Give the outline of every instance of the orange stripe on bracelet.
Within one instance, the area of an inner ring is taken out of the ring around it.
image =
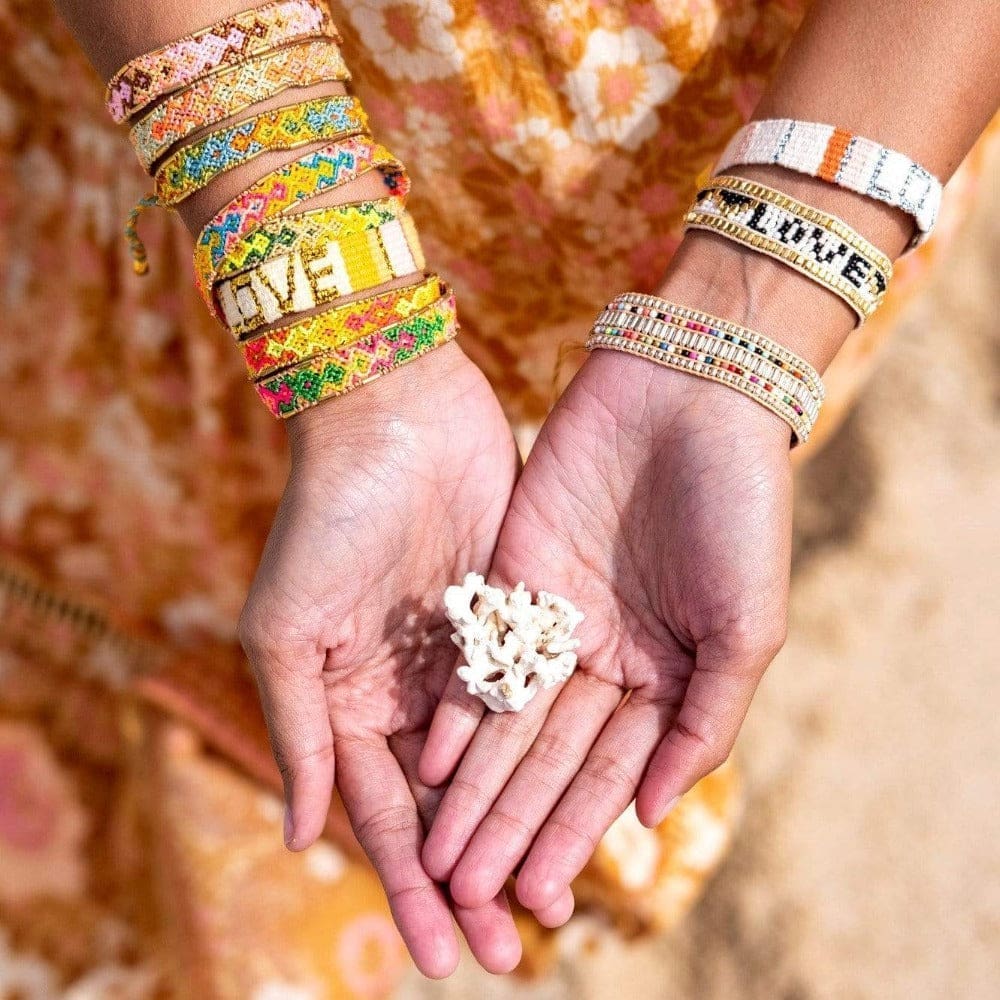
[[[835,128],[828,141],[824,156],[817,173],[818,177],[830,183],[835,182],[842,158],[853,137],[851,133],[839,128]]]

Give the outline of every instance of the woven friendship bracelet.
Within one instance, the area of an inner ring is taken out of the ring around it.
[[[892,274],[891,260],[841,220],[803,204],[767,186],[736,177],[718,176],[700,191],[684,219],[686,227],[710,230],[781,261],[809,277],[841,298],[853,308],[862,321],[872,314],[881,302]]]
[[[297,311],[296,305],[313,300],[313,304],[321,304],[326,294],[336,297],[373,286],[375,277],[393,270],[387,262],[380,242],[382,232],[386,233],[398,265],[405,267],[414,255],[407,249],[401,252],[397,249],[398,231],[384,227],[403,218],[406,211],[399,202],[384,200],[322,209],[304,216],[294,216],[278,221],[277,240],[248,255],[249,265],[239,270],[228,256],[224,262],[226,277],[215,286],[223,318],[233,335],[240,337],[276,319],[276,310],[282,315]],[[338,288],[357,282],[349,291],[337,292]],[[413,232],[411,221],[407,218],[407,233]],[[262,231],[257,230],[248,238],[252,240]],[[268,261],[280,261],[268,268]]]
[[[299,364],[319,354],[345,347],[406,320],[442,299],[447,293],[447,288],[436,275],[430,275],[418,283],[338,306],[284,328],[271,331],[241,344],[248,371],[254,379],[267,377],[284,368]]]
[[[213,284],[258,266],[277,255],[290,253],[303,245],[307,247],[323,239],[339,238],[398,219],[405,210],[403,202],[395,197],[378,200],[341,204],[268,220],[250,232],[234,245],[213,274]]]
[[[762,335],[727,321],[673,304],[653,296],[629,293],[614,299],[598,318],[587,344],[588,350],[607,348],[642,356],[666,366],[728,385],[764,406],[789,424],[798,442],[807,441],[825,394],[819,376],[808,363]]]
[[[113,119],[120,124],[156,100],[185,86],[201,77],[266,51],[309,37],[327,35],[339,42],[340,38],[322,6],[310,0],[275,0],[258,8],[238,13],[215,24],[132,60],[113,75],[106,88],[106,105]]]
[[[325,238],[299,247],[292,253],[272,258],[260,266],[220,283],[216,289],[218,302],[229,329],[243,333],[280,320],[289,314],[306,311],[341,297],[373,288],[397,277],[403,277],[424,270],[424,259],[415,227],[409,215],[404,212],[400,218],[342,239]]]
[[[278,375],[259,382],[256,387],[260,398],[276,417],[289,417],[327,398],[345,394],[441,346],[454,338],[458,331],[454,295],[449,293],[431,308],[396,325],[368,336],[349,346],[321,355]]]
[[[198,283],[204,298],[213,281],[215,268],[253,228],[265,220],[278,217],[304,200],[348,181],[373,168],[383,171],[387,186],[396,197],[403,198],[408,191],[409,183],[399,160],[388,150],[367,136],[357,136],[344,139],[313,152],[266,175],[234,199],[204,227],[195,246],[194,263]]]
[[[723,152],[715,169],[720,172],[739,164],[775,164],[816,177],[901,209],[914,217],[918,231],[914,246],[929,236],[935,224],[942,196],[942,185],[937,178],[902,153],[887,148],[874,141],[830,125],[786,119],[770,119],[749,123],[736,132]]]
[[[309,100],[258,115],[237,124],[213,132],[201,140],[179,150],[165,161],[156,174],[156,197],[160,205],[167,207],[176,205],[223,173],[245,163],[266,152],[291,149],[323,139],[330,140],[366,131],[368,120],[357,97],[336,96]]]
[[[328,39],[321,39],[262,54],[236,66],[199,81],[170,97],[138,122],[130,131],[130,140],[141,164],[147,170],[173,146],[200,128],[212,126],[258,102],[265,100],[293,87],[306,87],[320,82],[349,80],[350,76],[338,46]]]

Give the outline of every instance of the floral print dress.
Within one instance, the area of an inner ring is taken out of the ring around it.
[[[258,406],[227,339],[206,315],[191,282],[189,237],[174,219],[150,217],[142,223],[153,272],[137,280],[120,235],[122,218],[147,184],[124,137],[104,115],[100,84],[46,0],[0,0],[0,776],[0,997],[196,997],[200,1000],[299,1000],[386,996],[406,965],[374,875],[359,856],[342,813],[333,810],[326,842],[298,857],[280,847],[278,786],[253,688],[235,639],[235,622],[288,468],[282,429]],[[405,159],[414,182],[410,201],[430,261],[458,290],[465,348],[486,371],[523,441],[528,440],[576,363],[591,319],[613,293],[655,284],[679,241],[682,210],[730,134],[747,118],[803,13],[802,0],[362,0],[331,4],[354,80],[380,138]],[[703,781],[657,832],[644,831],[630,813],[616,826],[575,888],[584,907],[631,931],[669,927],[681,917],[724,851],[738,804],[732,770]],[[830,378],[834,407],[892,320],[891,304],[849,349]],[[554,954],[554,938],[520,915],[528,942],[525,969],[540,973]],[[892,291],[900,301],[927,256],[913,256]],[[973,172],[968,167],[945,209],[945,232]]]

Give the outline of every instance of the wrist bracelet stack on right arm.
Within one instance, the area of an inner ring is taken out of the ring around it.
[[[223,174],[268,152],[313,146],[296,160],[271,171],[225,205],[199,234],[194,257],[197,286],[212,312],[222,318],[239,344],[260,398],[275,416],[288,417],[328,397],[348,392],[451,340],[458,332],[453,293],[436,275],[426,274],[417,231],[403,203],[410,186],[402,164],[368,134],[368,120],[357,98],[343,95],[312,98],[230,122],[259,102],[298,87],[349,80],[334,27],[318,0],[276,0],[233,16],[129,62],[108,83],[107,103],[114,120],[131,124],[130,137],[141,164],[155,179],[155,195],[140,201],[125,228],[137,273],[146,272],[146,253],[135,229],[140,211],[153,206],[174,208]],[[384,198],[301,211],[311,199],[373,170],[380,172],[387,192]],[[391,279],[413,278],[404,288],[376,291]],[[215,129],[192,141],[203,128]]]
[[[804,360],[763,335],[724,320],[648,295],[628,292],[612,301],[597,319],[586,348],[605,348],[642,356],[656,363],[730,386],[775,413],[792,428],[795,443],[807,441],[825,395],[819,374]],[[863,323],[881,304],[892,276],[892,261],[845,222],[767,186],[738,176],[715,176],[698,193],[685,218],[686,228],[704,229],[783,262],[848,303]],[[931,233],[941,198],[941,182],[904,155],[832,126],[783,119],[749,123],[734,136],[719,161],[719,171],[742,164],[775,164],[816,177],[907,211],[915,219],[919,243]]]

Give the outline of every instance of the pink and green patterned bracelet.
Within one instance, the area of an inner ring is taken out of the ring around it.
[[[256,387],[260,397],[275,417],[288,418],[328,398],[346,394],[403,365],[433,351],[454,338],[458,332],[454,295],[450,293],[429,309],[403,322],[365,337],[350,346],[326,352],[275,376],[262,380]]]

